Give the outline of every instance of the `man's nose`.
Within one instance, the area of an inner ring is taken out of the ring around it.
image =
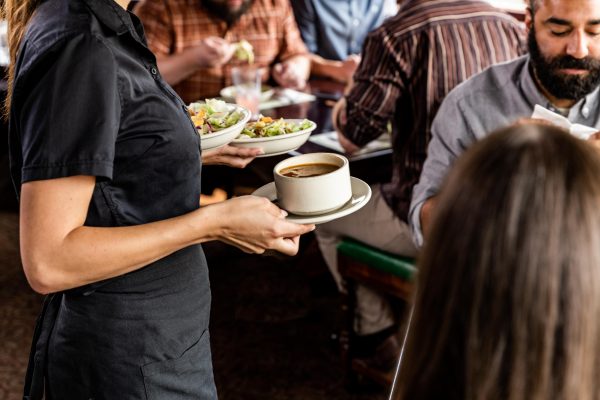
[[[571,37],[568,44],[566,50],[567,54],[575,58],[580,59],[585,58],[589,54],[588,43],[588,39],[585,32],[575,32]]]

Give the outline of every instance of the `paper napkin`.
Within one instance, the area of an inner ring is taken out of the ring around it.
[[[531,118],[545,120],[569,131],[573,135],[581,139],[586,140],[593,134],[599,131],[599,129],[579,124],[573,124],[565,117],[549,110],[539,105],[535,105]]]

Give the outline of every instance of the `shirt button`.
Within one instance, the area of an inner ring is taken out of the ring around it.
[[[582,109],[582,113],[585,118],[587,118],[589,115],[590,110],[589,107],[585,106]]]
[[[157,70],[155,67],[152,67],[150,71],[152,75],[156,75],[158,71]]]

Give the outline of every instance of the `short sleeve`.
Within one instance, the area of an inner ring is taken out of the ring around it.
[[[295,0],[291,2],[293,9],[296,21],[300,30],[301,36],[309,51],[316,54],[318,50],[318,42],[316,24],[316,17],[314,8],[311,0]]]
[[[172,25],[170,18],[171,13],[165,0],[142,0],[135,6],[134,11],[136,15],[142,22],[144,29],[146,39],[151,50],[156,56],[172,54],[174,40]]]
[[[100,39],[89,35],[79,35],[64,42],[59,48],[44,56],[30,69],[30,73],[17,77],[12,115],[18,122],[23,162],[21,183],[34,180],[50,179],[78,175],[88,175],[112,179],[115,145],[119,128],[121,107],[118,89],[117,68],[113,55]]]

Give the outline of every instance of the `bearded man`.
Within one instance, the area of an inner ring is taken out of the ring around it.
[[[272,77],[276,83],[284,87],[299,88],[304,86],[310,72],[310,63],[307,49],[302,40],[288,0],[142,0],[133,10],[143,23],[149,47],[156,55],[158,68],[163,77],[175,90],[186,103],[218,95],[222,88],[231,85],[231,67],[248,61],[234,59],[235,44],[245,39],[252,45],[254,53],[254,64],[258,67],[264,67],[269,73],[264,75],[265,80]]]
[[[420,246],[423,242],[423,232],[427,233],[427,228],[439,189],[449,169],[457,158],[473,143],[499,128],[531,116],[535,105],[538,104],[567,118],[572,122],[600,129],[600,104],[599,100],[600,70],[600,0],[529,0],[525,21],[528,32],[529,54],[514,61],[494,66],[467,81],[450,92],[442,104],[432,124],[432,138],[429,144],[427,157],[418,184],[414,187],[409,216],[415,242]]]

